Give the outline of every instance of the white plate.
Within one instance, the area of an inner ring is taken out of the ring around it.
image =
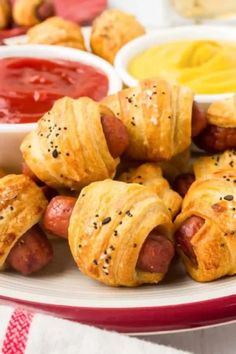
[[[153,333],[188,329],[220,323],[236,319],[236,277],[229,277],[210,283],[203,284],[195,282],[188,277],[178,263],[173,263],[171,272],[162,284],[151,286],[144,286],[137,288],[111,288],[85,277],[80,273],[70,255],[67,245],[64,240],[54,241],[55,255],[53,262],[43,271],[36,276],[26,277],[7,271],[0,274],[1,289],[0,294],[0,299],[4,301],[23,304],[29,307],[55,314],[62,317],[105,328],[128,333]]]

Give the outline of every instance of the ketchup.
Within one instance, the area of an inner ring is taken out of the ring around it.
[[[93,67],[76,62],[61,60],[49,60],[33,58],[5,58],[0,60],[0,123],[29,123],[36,122],[43,114],[51,109],[55,100],[65,96],[76,98],[83,96],[87,96],[97,101],[105,97],[108,91],[108,79],[105,74]]]

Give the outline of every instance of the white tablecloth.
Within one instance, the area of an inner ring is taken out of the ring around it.
[[[150,341],[154,343],[171,346],[172,347],[191,352],[195,354],[236,354],[236,323],[230,323],[232,324],[223,325],[208,329],[202,330],[183,332],[172,334],[168,334],[148,336],[143,336],[139,338]]]

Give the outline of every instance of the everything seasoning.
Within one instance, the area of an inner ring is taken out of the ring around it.
[[[105,217],[107,218],[103,219],[102,224],[103,225],[107,224],[111,221],[111,217]]]
[[[233,195],[227,195],[223,197],[225,198],[224,199],[228,201],[232,201],[234,199]]]

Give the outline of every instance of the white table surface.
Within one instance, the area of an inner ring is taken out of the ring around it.
[[[191,352],[195,354],[236,354],[236,323],[230,323],[232,324],[223,325],[212,328],[201,330],[190,331],[171,334],[167,334],[147,336],[139,336],[140,339],[160,344],[171,346],[175,348],[185,350]]]

